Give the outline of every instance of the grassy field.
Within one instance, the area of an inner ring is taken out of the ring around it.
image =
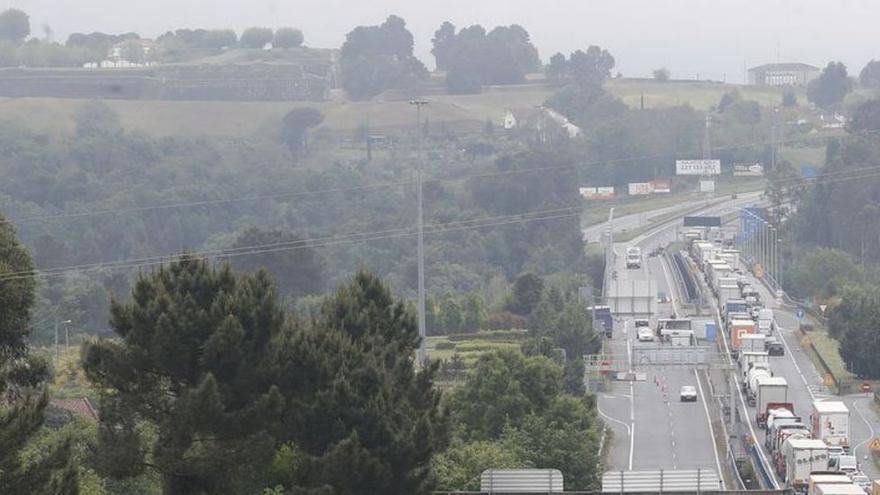
[[[499,332],[483,331],[475,334],[461,336],[454,341],[448,336],[433,336],[427,337],[427,352],[430,359],[435,360],[449,360],[453,355],[458,354],[467,367],[471,366],[482,353],[505,349],[518,350],[521,343],[525,338],[525,331],[508,335],[511,332]],[[505,334],[503,338],[498,338],[500,334]]]
[[[349,132],[366,123],[378,134],[386,129],[412,126],[416,115],[407,101],[381,101],[355,102],[347,101],[336,91],[329,100],[324,102],[248,102],[107,100],[118,113],[125,128],[159,136],[178,135],[247,135],[276,130],[282,116],[293,108],[309,106],[319,109],[326,116],[323,126],[334,131]],[[528,84],[518,86],[492,87],[478,95],[431,95],[427,118],[434,124],[442,122],[459,127],[479,129],[488,118],[500,125],[508,108],[532,107],[541,105],[554,89],[540,84]],[[687,104],[699,109],[706,109],[716,104],[724,93],[736,88],[747,98],[754,99],[763,104],[778,104],[781,95],[777,89],[746,87],[707,82],[674,82],[661,83],[651,80],[614,79],[607,83],[607,89],[633,107],[639,106],[643,93],[647,108]],[[21,122],[36,130],[52,134],[70,134],[74,130],[73,114],[83,100],[47,98],[16,98],[0,100],[0,121]]]
[[[802,346],[806,347],[808,350],[812,349],[822,360],[814,359],[817,369],[823,370],[822,361],[826,364],[829,372],[834,376],[836,380],[852,380],[856,377],[847,370],[844,362],[839,353],[839,345],[838,341],[828,336],[827,331],[820,327],[816,327],[802,340]]]

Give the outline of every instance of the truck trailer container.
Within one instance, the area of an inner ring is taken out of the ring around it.
[[[822,440],[830,447],[839,447],[848,452],[849,447],[849,411],[846,405],[840,401],[814,401],[811,419],[813,437]]]
[[[756,381],[756,421],[759,427],[764,427],[766,424],[768,412],[774,409],[793,407],[788,396],[788,385],[786,379],[782,377],[759,377]]]
[[[816,471],[825,471],[828,467],[828,447],[822,440],[803,438],[788,438],[781,447],[782,459],[780,476],[785,480],[785,486],[804,493],[808,488],[810,475]]]

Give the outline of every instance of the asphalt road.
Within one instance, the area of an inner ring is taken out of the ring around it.
[[[772,308],[778,324],[777,337],[782,336],[786,349],[786,356],[771,358],[771,368],[775,375],[785,377],[789,385],[789,395],[795,407],[795,413],[807,419],[811,413],[813,400],[825,400],[844,401],[850,410],[850,443],[859,458],[861,468],[870,479],[880,479],[880,470],[870,459],[864,459],[868,444],[876,434],[876,411],[871,406],[872,397],[861,394],[840,397],[835,395],[823,386],[823,376],[815,367],[801,345],[802,335],[798,329],[799,323],[795,314],[789,308],[780,306],[765,286],[750,276],[752,284],[758,287],[766,307]],[[751,407],[750,411],[753,417],[755,410]]]
[[[647,374],[645,381],[613,381],[611,391],[599,395],[599,409],[615,432],[608,470],[703,469],[717,471],[718,466],[702,390],[698,386],[695,370],[690,367],[637,368]],[[671,273],[664,267],[659,258],[646,255],[658,246],[665,246],[674,240],[680,221],[658,228],[635,239],[630,243],[615,245],[616,258],[615,267],[619,281],[656,279],[658,291],[673,295],[670,279]],[[609,353],[616,356],[626,356],[631,365],[632,350],[642,347],[657,347],[659,342],[637,342],[632,317],[623,317],[615,322],[615,332],[609,343]],[[641,269],[626,269],[624,252],[630,245],[639,245],[644,255]],[[685,385],[698,387],[698,402],[680,402],[680,388]],[[649,315],[653,325],[657,318],[668,317],[674,310],[672,303],[658,303],[655,314]],[[615,229],[631,227],[633,219],[628,217],[615,220]]]

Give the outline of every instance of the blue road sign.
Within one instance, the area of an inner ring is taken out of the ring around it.
[[[805,314],[803,307],[801,307],[799,306],[796,311],[796,315],[799,321],[803,321]]]

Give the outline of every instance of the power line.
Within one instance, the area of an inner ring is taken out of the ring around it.
[[[415,181],[399,181],[358,186],[334,188],[306,191],[300,190],[224,199],[204,200],[121,208],[112,208],[63,213],[11,219],[0,220],[0,223],[13,223],[17,224],[97,216],[139,213],[150,211],[208,206],[263,200],[371,190],[413,185]],[[604,166],[642,160],[669,157],[670,153],[658,153],[601,160],[576,164],[540,167],[473,174],[455,178],[427,178],[422,182],[440,182],[444,183],[463,182],[473,179],[487,179],[506,176]],[[714,148],[714,151],[730,151],[786,143],[782,141],[755,142]],[[831,139],[829,136],[809,136],[800,140],[792,139],[789,144]],[[863,133],[874,133],[880,130],[872,130]]]
[[[413,227],[405,227],[376,231],[355,233],[333,236],[244,246],[236,248],[193,251],[187,254],[195,256],[213,256],[225,258],[290,250],[320,247],[417,235]],[[512,215],[506,215],[432,224],[426,225],[426,234],[436,234],[482,228],[519,222],[525,222],[577,216],[581,214],[582,205],[540,210]],[[174,254],[168,255],[75,265],[45,269],[11,272],[0,274],[0,281],[10,280],[34,276],[50,276],[74,272],[141,267],[161,264],[179,256]]]

